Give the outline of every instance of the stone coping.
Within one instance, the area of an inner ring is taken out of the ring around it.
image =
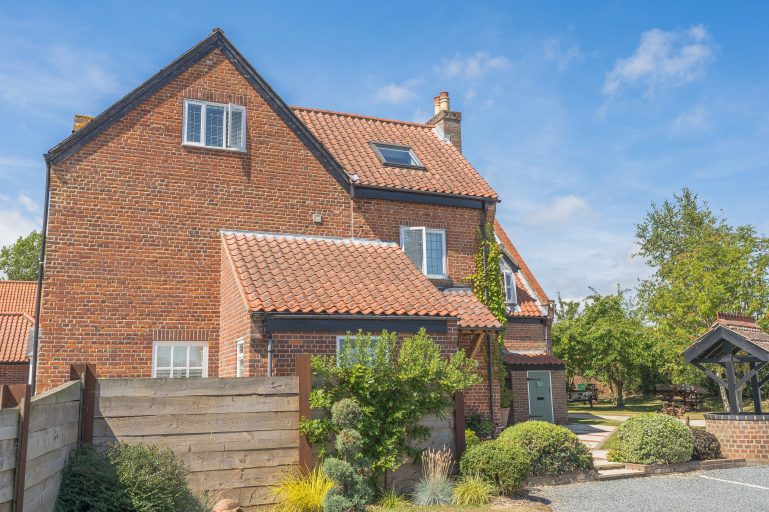
[[[704,420],[719,421],[764,421],[769,422],[769,414],[763,414],[741,413],[734,414],[730,413],[704,413]]]
[[[644,464],[624,463],[626,469],[637,471],[647,474],[658,474],[687,472],[701,470],[724,469],[739,467],[743,467],[747,465],[746,459],[715,459],[700,461],[689,461],[681,463],[663,464]]]

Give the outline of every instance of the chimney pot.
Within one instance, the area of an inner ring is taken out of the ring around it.
[[[434,115],[438,114],[439,113],[441,109],[440,104],[440,96],[435,96],[434,99]]]
[[[443,111],[450,111],[449,95],[448,92],[444,91],[439,94],[440,106],[440,110]]]
[[[461,134],[461,112],[451,111],[450,107],[449,94],[447,91],[441,91],[438,95],[434,97],[434,116],[426,123],[437,128],[442,132],[446,139],[460,151],[462,151]]]
[[[94,119],[94,117],[80,114],[74,114],[74,120],[72,133],[77,132]]]

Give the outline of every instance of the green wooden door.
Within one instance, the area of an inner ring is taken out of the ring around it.
[[[553,423],[553,416],[551,384],[551,373],[548,369],[543,371],[527,371],[529,407],[529,418],[532,420],[538,420]]]

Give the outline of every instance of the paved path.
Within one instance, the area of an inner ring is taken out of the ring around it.
[[[624,480],[587,482],[567,485],[530,489],[529,496],[535,499],[539,498],[546,503],[550,503],[555,512],[655,512],[659,511],[694,512],[714,511],[723,512],[769,511],[769,465],[749,467],[637,478]]]

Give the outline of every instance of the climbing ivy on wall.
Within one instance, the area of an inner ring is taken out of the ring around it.
[[[507,308],[501,264],[502,260],[502,250],[495,236],[493,225],[487,223],[482,227],[481,240],[474,258],[476,270],[468,279],[476,296],[505,327],[507,321],[506,313]],[[500,406],[509,407],[511,400],[511,393],[505,391],[505,377],[506,373],[501,361],[501,354],[504,347],[504,336],[502,332],[497,338],[497,350],[494,356],[494,365],[501,392]]]

